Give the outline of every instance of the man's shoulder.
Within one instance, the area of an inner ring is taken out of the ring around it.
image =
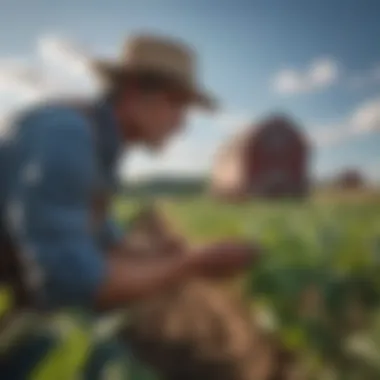
[[[24,147],[26,152],[45,152],[41,156],[45,160],[49,160],[52,166],[61,165],[61,168],[70,166],[72,172],[82,173],[85,166],[88,169],[92,164],[95,152],[94,146],[94,137],[86,115],[76,108],[76,104],[68,104],[67,102],[53,101],[49,101],[40,104],[36,104],[24,110],[19,123],[20,138],[16,139],[17,143]]]
[[[36,104],[21,111],[15,118],[16,123],[32,125],[36,125],[37,127],[46,129],[46,133],[57,128],[73,131],[76,130],[83,133],[89,133],[89,127],[88,129],[89,120],[82,108],[74,101],[70,102],[68,101],[52,100],[37,104]]]
[[[73,108],[55,103],[45,102],[43,103],[38,103],[21,108],[19,108],[8,114],[1,124],[1,134],[0,138],[2,142],[10,142],[15,143],[19,141],[29,141],[34,135],[39,134],[42,128],[48,131],[53,131],[55,126],[65,124],[72,128],[78,128],[81,124],[83,126],[86,122],[83,116]]]

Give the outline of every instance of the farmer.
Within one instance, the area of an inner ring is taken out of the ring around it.
[[[245,243],[224,244],[183,255],[168,255],[159,260],[146,259],[142,262],[126,258],[129,249],[108,212],[108,201],[117,189],[116,165],[123,148],[140,145],[156,150],[164,146],[171,137],[181,131],[187,111],[194,105],[207,110],[214,108],[214,101],[199,88],[196,82],[195,56],[191,49],[180,42],[158,36],[142,35],[129,39],[120,60],[116,62],[94,61],[93,68],[103,81],[104,87],[102,95],[94,101],[79,104],[76,100],[48,102],[27,110],[17,116],[0,139],[0,213],[1,217],[0,266],[0,378],[6,380],[58,378],[70,380],[76,376],[70,368],[80,369],[87,358],[90,347],[86,345],[86,334],[92,334],[87,322],[74,334],[68,318],[52,318],[62,311],[79,309],[95,318],[134,302],[153,296],[195,276],[226,276],[244,268],[250,261],[253,255],[252,249]],[[46,334],[35,334],[40,327],[46,328],[52,321],[63,330],[63,336],[70,337],[72,347],[56,346],[49,341]],[[23,307],[36,312],[24,324],[17,312]]]

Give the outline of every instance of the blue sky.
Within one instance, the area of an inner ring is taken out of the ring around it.
[[[278,110],[289,112],[297,118],[318,146],[314,153],[313,170],[319,177],[349,166],[359,166],[373,178],[380,178],[380,46],[378,40],[380,33],[380,2],[376,0],[321,0],[317,1],[293,0],[124,0],[67,0],[60,2],[48,0],[0,0],[0,75],[2,61],[17,58],[24,65],[35,66],[39,64],[37,42],[46,37],[84,44],[94,53],[116,55],[124,38],[133,33],[147,30],[181,37],[196,47],[200,57],[201,76],[208,87],[220,97],[224,111],[215,117],[195,117],[191,123],[189,132],[161,158],[150,158],[138,153],[131,159],[130,167],[133,173],[161,171],[187,171],[206,170],[218,143],[242,124],[261,117],[268,112]],[[0,87],[0,100],[9,99],[4,89]],[[192,169],[188,165],[196,155]],[[17,91],[11,94],[17,99]]]

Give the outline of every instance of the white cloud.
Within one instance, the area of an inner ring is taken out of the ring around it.
[[[306,67],[302,69],[287,68],[282,70],[275,74],[271,84],[274,91],[279,94],[284,95],[293,95],[305,93],[309,93],[323,90],[339,82],[341,86],[354,90],[362,89],[368,87],[380,84],[380,64],[378,63],[364,70],[354,71],[348,69],[344,69],[336,60],[329,58],[319,58],[314,60]]]
[[[162,174],[188,176],[201,175],[207,173],[210,169],[213,162],[213,157],[221,143],[245,127],[253,118],[248,116],[241,112],[222,112],[212,116],[202,116],[198,114],[194,114],[189,123],[186,133],[179,137],[169,145],[167,149],[160,154],[156,155],[152,155],[142,150],[133,153],[121,166],[121,173],[126,174],[128,179],[136,179],[149,176]]]
[[[365,101],[361,104],[349,115],[341,123],[334,123],[316,129],[311,133],[313,141],[319,146],[325,147],[339,144],[343,142],[369,133],[380,132],[380,98],[376,98]]]
[[[345,125],[335,124],[334,123],[327,125],[318,127],[311,132],[311,138],[314,144],[318,147],[324,147],[331,146],[337,144],[342,143],[347,136],[347,128]]]
[[[96,90],[96,84],[93,79],[88,68],[89,55],[82,49],[72,42],[62,38],[50,36],[43,37],[37,41],[35,54],[27,59],[18,59],[0,58],[0,99],[12,96],[21,103],[35,100],[54,95],[64,95],[74,93],[90,93]]]
[[[355,110],[351,116],[350,121],[350,125],[353,132],[357,134],[365,133],[370,132],[380,131],[380,97],[366,102],[362,104],[359,108]]]
[[[312,88],[319,88],[328,86],[334,83],[338,77],[339,72],[337,63],[335,61],[328,59],[321,59],[312,63],[311,67],[309,68],[309,72],[307,73],[308,77],[309,85]]]
[[[254,120],[254,117],[245,113],[239,112],[230,112],[224,111],[219,113],[213,117],[213,122],[215,123],[216,127],[220,128],[224,131],[232,131],[238,129],[244,128],[245,127]]]
[[[24,61],[15,59],[0,59],[0,94],[4,96],[11,96],[20,97],[20,100],[34,100],[38,95],[40,90],[45,84],[45,78],[33,67]]]
[[[44,63],[49,67],[55,67],[59,69],[63,69],[66,74],[82,77],[88,75],[89,60],[90,56],[83,47],[76,44],[63,38],[60,38],[56,36],[44,36],[37,41],[37,53]]]
[[[180,138],[173,142],[162,154],[152,155],[140,150],[131,155],[130,159],[125,160],[121,168],[121,173],[127,174],[128,179],[137,179],[160,174],[173,175],[190,176],[199,175],[207,172],[211,164],[213,153],[217,146],[218,141],[206,142],[202,142],[190,136]]]
[[[0,57],[0,130],[6,130],[6,120],[16,109],[51,96],[92,94],[97,91],[97,85],[88,68],[89,54],[68,39],[50,36],[40,38],[37,42],[35,52],[30,57]]]
[[[335,83],[339,76],[339,69],[338,65],[334,60],[327,58],[322,58],[312,61],[310,64],[305,70],[285,69],[276,74],[273,80],[273,89],[278,93],[285,95],[303,93],[317,91],[328,87]]]

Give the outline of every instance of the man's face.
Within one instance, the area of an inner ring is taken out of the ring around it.
[[[184,97],[166,90],[160,90],[148,93],[135,93],[133,97],[130,97],[129,106],[129,118],[132,122],[137,135],[138,141],[144,145],[154,150],[160,150],[168,141],[171,137],[180,132],[185,123],[190,104]]]

